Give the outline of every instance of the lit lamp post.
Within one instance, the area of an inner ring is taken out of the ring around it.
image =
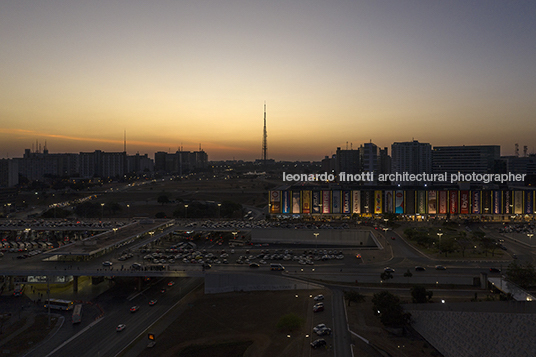
[[[101,220],[103,220],[103,215],[104,203],[101,203]]]
[[[127,218],[130,219],[130,204],[125,205],[127,206]]]
[[[233,236],[233,240],[236,239],[236,235],[239,233],[235,231],[232,232]]]
[[[312,234],[315,236],[316,250],[318,247],[318,237],[320,233],[316,232]]]
[[[219,220],[220,216],[221,203],[219,203],[217,204],[218,210],[218,217],[217,217]]]
[[[439,248],[441,252],[441,237],[443,234],[442,232],[438,232],[437,234],[439,238]]]
[[[531,233],[528,233],[527,235],[529,238],[530,251],[532,251],[532,246],[531,242],[532,236],[535,234]]]
[[[185,209],[185,217],[187,220],[187,212],[188,204],[186,204],[184,205]]]

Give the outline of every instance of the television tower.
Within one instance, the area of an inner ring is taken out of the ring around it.
[[[267,163],[267,137],[266,118],[266,102],[264,102],[264,120],[263,139],[262,147],[263,163],[265,167]]]

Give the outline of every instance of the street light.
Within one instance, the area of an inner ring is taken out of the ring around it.
[[[217,204],[218,210],[218,220],[220,217],[220,213],[221,203],[219,203]]]
[[[101,220],[103,220],[103,211],[104,203],[101,203]]]
[[[532,250],[532,246],[531,242],[532,236],[535,234],[531,233],[528,233],[527,236],[528,236],[530,241],[529,240],[530,250]]]
[[[442,232],[438,232],[437,234],[439,238],[439,248],[441,252],[441,237],[443,234]]]
[[[320,233],[319,233],[316,232],[312,234],[315,236],[316,250],[318,247],[318,237]]]
[[[187,219],[187,212],[188,204],[186,204],[184,205],[185,209],[185,219]]]

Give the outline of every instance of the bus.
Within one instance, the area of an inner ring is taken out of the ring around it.
[[[17,284],[14,289],[14,291],[13,295],[16,296],[22,296],[24,291],[25,285],[26,284]]]
[[[55,299],[51,299],[49,300],[45,300],[45,304],[44,307],[47,308],[62,310],[69,310],[73,309],[73,302],[68,300]]]
[[[82,304],[78,304],[74,306],[74,308],[72,316],[72,322],[73,324],[80,323],[81,321]]]

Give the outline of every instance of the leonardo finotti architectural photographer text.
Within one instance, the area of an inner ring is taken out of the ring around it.
[[[321,182],[336,181],[336,179],[340,182],[448,182],[452,183],[457,182],[472,182],[491,183],[518,182],[524,181],[526,175],[509,173],[505,174],[482,174],[473,172],[469,174],[460,173],[450,174],[446,173],[436,174],[423,173],[419,174],[411,174],[407,172],[388,174],[380,174],[376,175],[372,172],[365,172],[358,174],[349,174],[342,172],[337,175],[329,173],[317,174],[288,174],[283,171],[283,181],[304,182]]]

